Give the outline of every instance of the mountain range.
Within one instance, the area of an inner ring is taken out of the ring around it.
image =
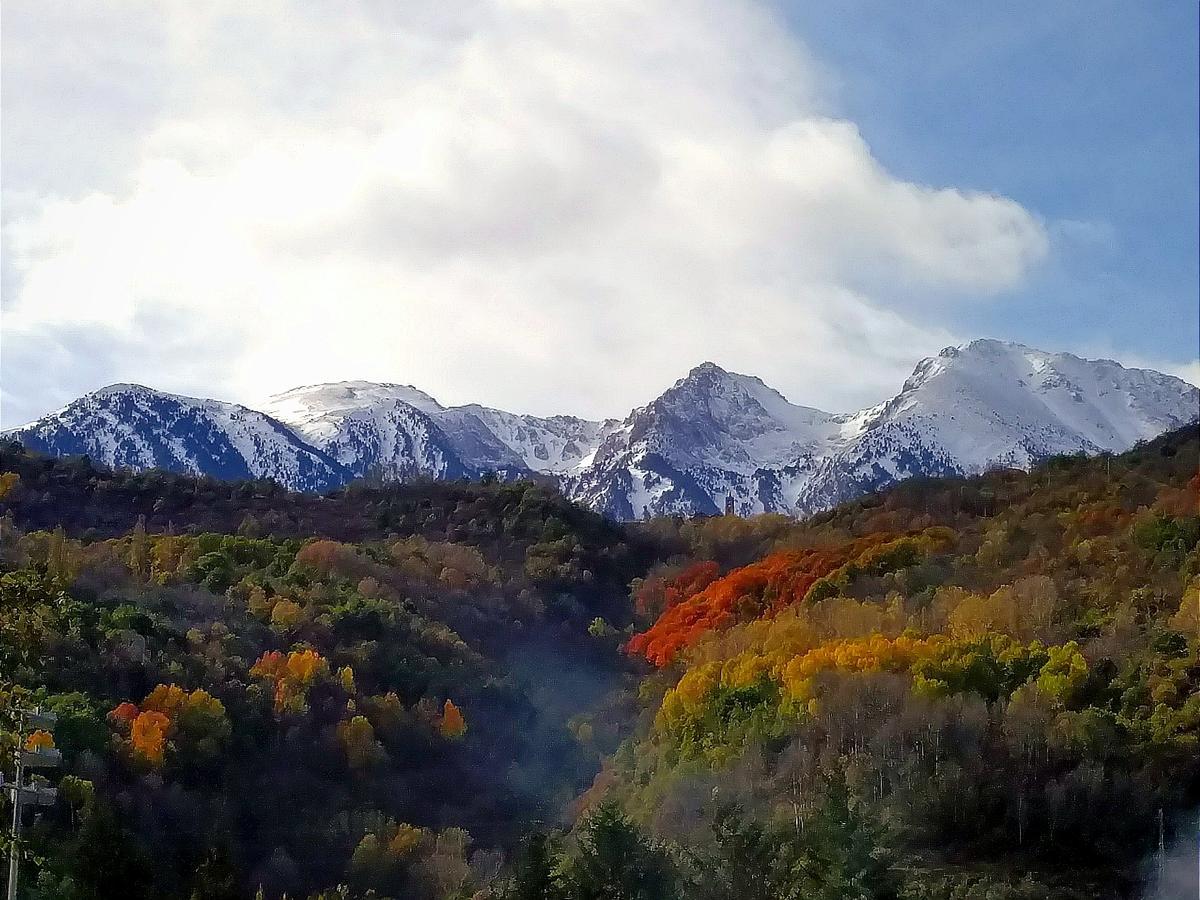
[[[1025,468],[1053,454],[1115,452],[1200,418],[1200,390],[1172,375],[992,340],[978,340],[921,361],[895,398],[849,415],[795,405],[756,377],[729,372],[710,362],[700,364],[654,400],[620,420],[593,421],[572,416],[535,417],[475,405],[447,407],[413,386],[354,381],[298,387],[270,398],[260,411],[222,401],[177,396],[138,385],[116,384],[91,393],[34,422],[2,433],[34,450],[54,455],[86,454],[99,463],[138,470],[156,467],[223,478],[271,478],[296,491],[327,491],[361,477],[384,480],[480,478],[483,474],[554,481],[566,495],[614,519],[633,519],[662,514],[716,514],[732,496],[736,513],[776,512],[802,516],[913,476],[968,475],[999,466]]]

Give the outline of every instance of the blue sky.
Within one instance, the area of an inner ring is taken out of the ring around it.
[[[836,74],[838,111],[857,122],[876,156],[896,175],[925,183],[965,185],[1006,195],[1049,220],[1081,224],[1054,236],[1054,255],[1003,302],[973,308],[953,305],[938,310],[959,330],[1052,347],[1106,348],[1148,361],[1195,359],[1200,338],[1198,292],[1200,283],[1198,74],[1200,5],[1192,2],[1120,2],[1116,0],[992,3],[917,0],[900,4],[846,0],[839,2],[786,2],[779,10],[821,63]]]
[[[918,361],[948,345],[991,336],[1200,378],[1197,290],[1197,7],[1195,3],[1006,3],[749,0],[499,0],[398,4],[385,0],[214,0],[139,7],[107,0],[8,0],[2,34],[0,426],[17,425],[108,383],[132,381],[179,393],[254,403],[298,384],[357,379],[415,384],[446,403],[479,402],[524,413],[624,416],[705,359],[762,378],[797,403],[846,412],[892,397]]]

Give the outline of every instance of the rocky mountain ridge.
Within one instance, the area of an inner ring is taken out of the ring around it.
[[[58,455],[85,454],[107,465],[207,473],[222,478],[269,477],[294,490],[324,491],[359,477],[387,480],[478,478],[492,472],[503,478],[534,477],[555,482],[567,496],[616,519],[668,514],[716,514],[731,495],[738,514],[769,512],[804,515],[912,476],[968,475],[999,466],[1024,468],[1056,454],[1116,452],[1200,417],[1200,390],[1171,375],[996,341],[978,340],[921,361],[895,398],[853,414],[837,414],[794,404],[758,379],[705,362],[623,420],[594,421],[571,416],[535,417],[472,404],[449,408],[413,386],[355,381],[298,387],[271,398],[261,411],[220,401],[180,397],[136,385],[114,385],[92,393],[35,422],[4,433],[36,450]]]

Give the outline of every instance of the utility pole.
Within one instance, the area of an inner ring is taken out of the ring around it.
[[[53,712],[35,710],[17,710],[17,744],[14,752],[15,770],[15,782],[10,785],[4,785],[0,774],[0,786],[5,787],[12,804],[12,821],[10,837],[9,862],[6,900],[17,900],[20,854],[20,838],[23,806],[27,803],[36,806],[50,806],[57,800],[57,789],[35,782],[25,783],[26,770],[56,767],[61,761],[61,751],[39,744],[30,749],[26,749],[26,740],[34,731],[51,732],[58,718]]]
[[[1163,808],[1161,806],[1158,811],[1158,833],[1159,831],[1157,858],[1158,876],[1159,883],[1162,883],[1165,873],[1165,833]]]
[[[23,764],[21,760],[21,729],[18,728],[18,746],[15,752],[16,762],[16,786],[10,789],[12,808],[12,822],[10,838],[9,859],[9,868],[7,882],[7,900],[16,900],[19,863],[19,847],[21,824],[22,799],[20,787],[23,781]]]

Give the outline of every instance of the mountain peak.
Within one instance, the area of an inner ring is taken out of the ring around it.
[[[748,396],[756,399],[765,392],[782,400],[783,396],[756,377],[732,372],[710,361],[706,361],[694,367],[661,395],[655,402],[688,402],[688,398],[705,397],[707,403],[718,397]]]
[[[338,400],[348,401],[369,400],[384,397],[394,397],[408,401],[415,399],[429,403],[437,402],[432,396],[414,386],[387,382],[375,382],[364,380],[345,380],[297,386],[274,395],[269,400],[274,401],[285,398],[304,397],[319,398],[326,402]]]
[[[990,338],[979,338],[963,344],[948,346],[939,351],[936,358],[943,359],[951,359],[968,357],[973,358],[984,358],[1001,356],[1014,352],[1041,354],[1042,352],[1021,343]]]
[[[129,394],[140,395],[165,396],[165,392],[137,383],[130,383],[120,382],[107,385],[90,392],[83,396],[97,398],[104,398],[119,395],[125,395]]]
[[[730,371],[710,361],[705,361],[691,369],[686,376],[678,380],[663,396],[670,394],[674,391],[687,388],[696,389],[706,392],[718,391],[723,392],[733,391],[747,393],[757,396],[765,392],[787,402],[780,393],[766,384],[758,377]]]
[[[1013,350],[1031,350],[1025,345],[1017,342],[1007,341],[991,338],[978,338],[964,345],[959,349],[980,353],[985,352],[1001,352]]]
[[[101,387],[89,393],[97,394],[101,394],[113,392],[119,392],[131,390],[148,391],[157,391],[139,383],[129,382],[116,382]]]
[[[358,410],[402,403],[427,413],[443,409],[437,400],[427,393],[410,385],[353,380],[299,386],[269,397],[264,407],[266,412],[302,430],[316,422],[338,420]]]

